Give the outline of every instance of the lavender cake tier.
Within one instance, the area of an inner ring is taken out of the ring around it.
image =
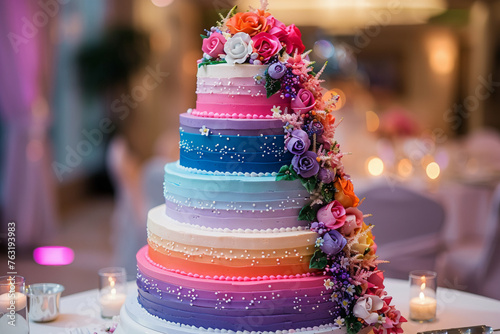
[[[137,284],[139,289],[138,302],[151,314],[172,323],[179,323],[189,326],[236,331],[276,331],[315,328],[319,330],[322,325],[329,325],[331,321],[331,312],[336,306],[331,299],[331,292],[325,287],[323,275],[266,279],[234,281],[230,280],[188,276],[165,270],[157,266],[149,259],[145,247],[137,254],[138,268]]]
[[[166,203],[166,215],[180,222],[212,228],[245,229],[256,229],[261,230],[303,226],[307,226],[306,222],[298,221],[297,217],[300,210],[309,199],[309,194],[298,180],[283,182],[275,182],[275,176],[263,176],[257,177],[224,175],[218,176],[206,174],[193,174],[181,167],[177,163],[170,163],[165,166],[165,178],[164,187]]]

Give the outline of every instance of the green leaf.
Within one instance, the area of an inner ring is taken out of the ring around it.
[[[302,184],[306,189],[309,193],[312,193],[316,187],[317,183],[317,176],[312,176],[314,177],[306,178],[308,179],[301,178],[301,182]]]
[[[273,95],[278,92],[281,88],[281,81],[279,80],[274,79],[271,77],[269,75],[266,69],[265,76],[266,81],[265,86],[267,94],[267,98],[271,97]]]
[[[208,36],[201,34],[200,33],[200,37],[203,39],[209,38],[208,37]]]
[[[321,270],[325,268],[328,262],[327,257],[325,253],[318,249],[319,250],[316,250],[312,257],[310,261],[310,268],[313,269],[319,269]]]
[[[333,201],[334,200],[335,192],[337,191],[333,183],[328,183],[330,184],[323,184],[321,191],[321,194],[324,200],[327,204]]]
[[[223,60],[209,60],[203,59],[201,63],[198,64],[198,67],[209,65],[218,64],[226,63],[226,61],[222,59]]]
[[[298,218],[299,221],[305,221],[312,222],[316,220],[317,208],[315,207],[313,207],[308,204],[301,209]]]
[[[362,329],[363,325],[363,324],[356,319],[358,318],[352,315],[350,315],[345,318],[347,333],[350,334],[356,334]]]
[[[287,181],[292,181],[297,179],[298,177],[296,173],[291,166],[285,165],[281,167],[276,177],[276,181],[286,180]]]

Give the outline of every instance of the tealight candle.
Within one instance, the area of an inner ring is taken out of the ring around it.
[[[21,276],[0,276],[0,333],[25,334],[29,334],[29,324],[27,318],[27,298],[25,292],[25,279]]]
[[[112,267],[110,268],[104,268],[99,270],[100,284],[99,289],[100,295],[99,300],[101,308],[101,315],[105,318],[110,318],[119,315],[120,310],[126,299],[126,273],[124,268],[116,267]]]
[[[414,321],[423,322],[430,322],[436,319],[437,302],[436,297],[436,273],[431,271],[412,271],[410,274],[410,319]]]
[[[99,301],[101,305],[101,313],[102,317],[107,318],[119,315],[120,310],[126,299],[126,295],[122,293],[116,293],[116,291],[112,291],[107,294],[101,295]]]
[[[27,301],[26,295],[20,292],[15,292],[13,293],[5,293],[0,295],[0,314],[7,313],[11,310],[18,312],[26,307]]]

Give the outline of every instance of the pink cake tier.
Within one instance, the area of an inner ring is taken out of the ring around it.
[[[267,66],[261,65],[241,64],[237,66],[225,64],[203,66],[199,67],[197,75],[197,94],[196,109],[191,111],[192,115],[201,117],[220,118],[247,119],[272,119],[272,114],[271,109],[273,106],[280,107],[282,111],[290,107],[290,99],[283,99],[278,95],[274,95],[269,98],[266,95],[264,72]]]

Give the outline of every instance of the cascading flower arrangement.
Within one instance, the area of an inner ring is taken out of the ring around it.
[[[325,276],[324,287],[332,292],[331,299],[336,302],[332,322],[341,327],[346,326],[348,334],[356,333],[370,326],[375,334],[403,332],[401,324],[407,321],[391,303],[392,298],[385,293],[384,277],[378,266],[381,262],[376,255],[377,247],[371,232],[373,226],[365,224],[363,213],[357,208],[360,202],[354,191],[353,185],[342,164],[343,153],[334,138],[335,130],[339,124],[333,115],[339,98],[338,94],[328,98],[323,97],[320,76],[324,68],[316,74],[301,39],[301,32],[294,24],[287,26],[267,12],[267,1],[261,1],[260,9],[237,13],[234,8],[203,36],[203,54],[198,66],[222,63],[268,65],[264,75],[254,76],[255,82],[264,84],[268,97],[276,94],[285,99],[290,99],[291,110],[281,110],[280,106],[272,109],[274,117],[283,121],[285,134],[285,149],[294,155],[291,164],[282,167],[276,177],[277,181],[299,179],[310,194],[311,201],[301,209],[298,219],[309,222],[310,229],[318,234],[315,252],[310,262],[310,267],[322,271]]]

